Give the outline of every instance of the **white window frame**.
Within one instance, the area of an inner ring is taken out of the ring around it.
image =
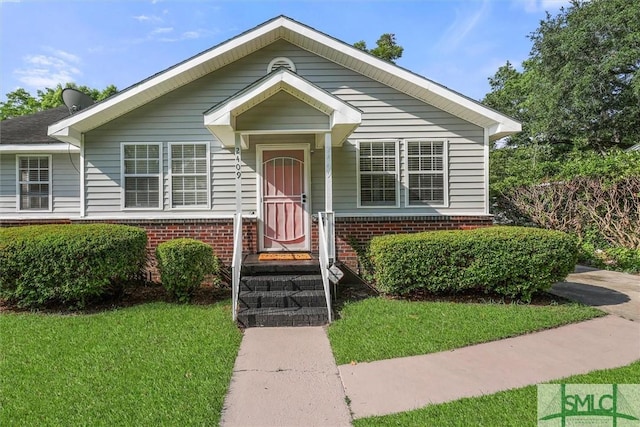
[[[182,142],[168,142],[168,181],[169,203],[169,209],[174,210],[211,210],[211,200],[212,196],[211,191],[211,158],[210,143],[201,141],[186,141]],[[173,189],[172,183],[173,179],[172,160],[172,147],[177,145],[205,145],[206,149],[206,160],[207,164],[206,168],[207,170],[206,174],[207,178],[207,203],[206,205],[173,206]]]
[[[364,139],[356,141],[356,167],[357,203],[357,208],[368,209],[379,209],[383,208],[394,209],[400,207],[400,139]],[[389,142],[393,142],[395,146],[395,170],[396,196],[395,205],[389,205],[379,204],[377,205],[363,205],[361,198],[361,180],[360,157],[360,149],[361,143],[387,143]]]
[[[163,208],[164,193],[163,176],[163,144],[158,142],[122,142],[120,148],[121,196],[121,210],[162,210]],[[125,174],[125,146],[130,146],[133,145],[137,145],[158,146],[159,150],[159,169],[157,174]],[[158,190],[159,194],[158,201],[158,206],[140,207],[126,207],[126,184],[125,180],[129,177],[134,177],[149,178],[158,177]]]
[[[403,140],[404,160],[404,169],[405,205],[408,207],[449,207],[449,174],[448,155],[449,141],[445,139],[433,138],[414,138]],[[410,203],[410,181],[409,176],[412,174],[419,174],[421,173],[437,173],[443,175],[443,203],[413,204]],[[443,143],[443,171],[409,171],[409,144],[413,142],[420,142]]]
[[[53,200],[53,191],[52,169],[53,171],[52,156],[49,154],[38,154],[36,155],[16,155],[16,210],[20,212],[52,212]],[[48,208],[44,209],[27,208],[25,209],[21,208],[21,184],[30,184],[48,184]],[[25,158],[47,158],[48,164],[48,182],[39,181],[35,182],[23,181],[20,178],[20,159]]]

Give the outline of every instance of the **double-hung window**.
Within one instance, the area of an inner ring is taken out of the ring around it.
[[[447,184],[446,176],[447,172],[446,141],[436,141],[426,140],[424,141],[406,141],[406,151],[407,159],[406,163],[407,175],[407,206],[419,206],[432,205],[441,206],[446,205],[446,201],[447,193],[446,188]]]
[[[366,207],[398,207],[398,198],[399,170],[398,141],[358,141],[358,198],[359,206]]]
[[[17,172],[18,200],[17,202],[19,210],[34,210],[49,211],[52,209],[51,182],[51,157],[47,155],[43,156],[17,156]]]
[[[123,143],[121,149],[123,189],[123,198],[122,202],[124,208],[134,208],[147,209],[151,208],[158,209],[162,208],[162,153],[161,144],[157,143]]]
[[[208,143],[169,143],[170,162],[171,208],[210,208],[210,162],[209,147]]]

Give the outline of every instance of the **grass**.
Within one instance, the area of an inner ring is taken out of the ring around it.
[[[416,410],[390,415],[358,419],[353,422],[355,427],[390,426],[510,426],[537,426],[537,387],[533,386],[509,390],[490,395],[472,398],[466,398],[442,404],[432,405]],[[552,383],[585,384],[640,384],[640,360],[624,367],[597,371],[586,374],[574,376],[552,382]]]
[[[0,425],[42,426],[53,425],[217,425],[241,339],[241,333],[231,319],[230,304],[226,302],[208,306],[181,305],[154,303],[90,315],[0,314]]]
[[[328,333],[337,363],[364,362],[445,351],[470,345],[519,335],[601,316],[603,312],[593,308],[573,303],[565,303],[544,306],[536,305],[492,303],[414,302],[377,297],[344,304],[340,318],[329,327]]]

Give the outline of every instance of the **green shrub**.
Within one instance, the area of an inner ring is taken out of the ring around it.
[[[621,247],[617,247],[599,246],[604,248],[598,249],[591,243],[587,241],[583,241],[580,246],[579,255],[579,262],[595,267],[610,270],[627,272],[628,273],[640,273],[640,250]]]
[[[199,288],[206,275],[218,273],[219,263],[210,246],[200,241],[184,238],[172,240],[159,244],[156,250],[156,256],[162,284],[171,296],[182,302],[186,302],[190,300],[195,290]]]
[[[490,227],[465,231],[441,231],[412,234],[380,236],[372,239],[370,250],[374,271],[376,286],[384,293],[402,295],[418,290],[425,290],[432,293],[454,293],[469,290],[481,291],[529,301],[533,293],[549,289],[552,284],[565,278],[574,268],[577,255],[577,240],[562,232],[520,227]]]
[[[61,303],[70,308],[83,308],[90,298],[101,296],[121,287],[125,281],[140,273],[146,262],[146,232],[140,228],[110,224],[64,225],[42,225],[6,228],[0,230],[0,297],[23,307],[36,308],[52,302]]]

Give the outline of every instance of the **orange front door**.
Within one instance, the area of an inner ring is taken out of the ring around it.
[[[306,207],[304,150],[263,151],[262,176],[262,249],[267,251],[288,250],[286,251],[309,250],[306,232],[307,211]]]

